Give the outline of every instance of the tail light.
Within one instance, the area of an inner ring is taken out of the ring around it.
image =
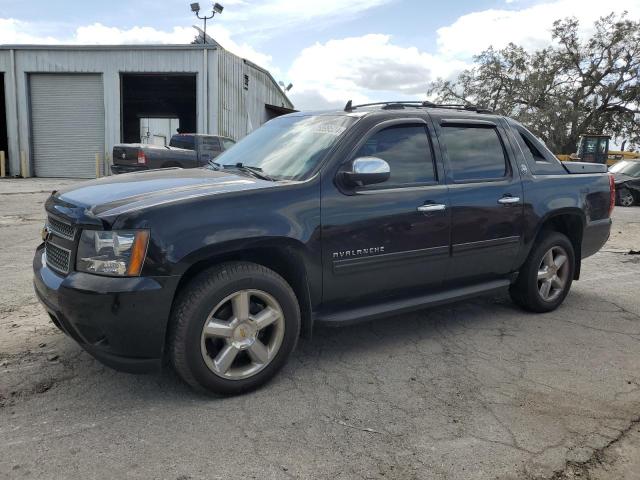
[[[146,165],[147,161],[146,157],[143,151],[139,150],[137,154],[137,163],[139,164]]]
[[[611,174],[609,174],[610,199],[609,212],[609,216],[611,216],[611,214],[614,208],[615,204],[615,185],[614,176]]]

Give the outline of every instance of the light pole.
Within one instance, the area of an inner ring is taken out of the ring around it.
[[[210,16],[199,16],[200,9],[200,5],[196,1],[196,3],[190,3],[191,11],[195,13],[198,19],[204,20],[204,36],[203,43],[207,43],[206,29],[207,25],[207,20],[213,18],[216,13],[221,14],[224,8],[221,4],[217,3],[213,3],[213,9]]]

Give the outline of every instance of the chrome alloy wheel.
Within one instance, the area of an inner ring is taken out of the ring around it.
[[[272,296],[261,290],[240,290],[223,299],[211,312],[204,324],[201,337],[201,353],[207,367],[215,374],[223,378],[234,380],[245,379],[254,375],[266,367],[273,359],[281,346],[285,329],[284,314],[279,304]]]
[[[545,253],[538,268],[537,280],[538,290],[541,297],[544,301],[550,302],[555,300],[562,292],[568,280],[569,270],[568,253],[560,246],[554,246]]]

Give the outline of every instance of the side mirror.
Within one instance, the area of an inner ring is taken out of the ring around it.
[[[390,177],[390,169],[389,165],[386,161],[376,157],[367,156],[355,159],[352,163],[351,170],[343,172],[343,176],[348,183],[355,186],[361,186],[379,183],[387,181]]]

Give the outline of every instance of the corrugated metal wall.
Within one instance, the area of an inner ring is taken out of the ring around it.
[[[20,163],[19,152],[23,151],[31,163],[32,155],[31,149],[28,74],[35,73],[101,73],[104,83],[105,140],[104,145],[106,158],[110,156],[113,145],[120,142],[121,124],[120,73],[195,73],[197,77],[197,124],[199,132],[229,135],[237,139],[249,132],[249,125],[255,128],[265,121],[264,103],[293,107],[268,73],[224,50],[200,45],[168,46],[110,46],[109,47],[9,46],[0,48],[0,72],[4,72],[5,79],[10,162],[12,172],[18,172]],[[248,91],[243,88],[244,74],[249,76]]]
[[[218,62],[219,74],[218,133],[238,140],[267,120],[265,104],[281,106],[288,108],[293,108],[293,104],[288,100],[279,87],[268,73],[255,65],[224,50],[218,50]]]

